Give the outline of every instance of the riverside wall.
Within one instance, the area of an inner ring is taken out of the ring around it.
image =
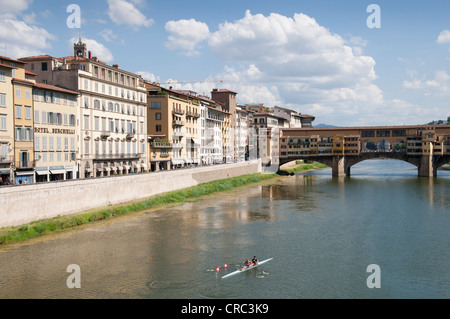
[[[25,224],[38,220],[67,215],[105,206],[123,203],[134,200],[144,199],[155,195],[194,186],[205,182],[261,172],[261,164],[259,159],[253,161],[177,170],[89,179],[82,179],[47,183],[0,187],[0,228]]]

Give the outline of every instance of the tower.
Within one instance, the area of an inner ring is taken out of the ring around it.
[[[78,43],[74,43],[74,55],[75,57],[79,57],[86,58],[87,56],[87,49],[86,44],[82,42],[81,37],[80,35]]]

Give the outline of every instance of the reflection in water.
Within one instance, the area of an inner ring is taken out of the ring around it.
[[[440,178],[417,178],[412,170],[398,161],[366,161],[355,166],[352,177],[333,178],[329,169],[284,178],[257,186],[247,186],[176,207],[127,216],[120,221],[94,225],[83,230],[52,236],[37,243],[8,249],[0,253],[0,298],[448,298],[450,294],[450,253],[448,249],[450,220],[449,209],[450,172],[440,172]],[[254,255],[261,259],[274,257],[264,268],[269,274],[263,275],[260,270],[249,271],[229,280],[220,280],[221,276],[241,265],[245,259]],[[66,269],[69,264],[79,264],[83,280],[81,289],[68,289],[66,285],[67,274]],[[382,289],[368,289],[366,267],[374,263],[382,268]],[[221,266],[226,263],[231,266],[227,270]],[[222,268],[218,273],[214,271],[218,266]]]

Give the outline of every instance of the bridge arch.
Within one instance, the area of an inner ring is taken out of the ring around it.
[[[390,152],[363,152],[356,156],[344,156],[334,155],[309,157],[311,156],[298,156],[280,159],[280,165],[297,160],[313,161],[321,163],[332,168],[332,175],[335,176],[350,175],[350,168],[356,164],[367,160],[376,159],[394,159],[404,161],[417,167],[419,176],[437,176],[437,169],[443,165],[450,162],[450,156],[446,155],[420,156],[408,156],[406,152],[398,151]]]

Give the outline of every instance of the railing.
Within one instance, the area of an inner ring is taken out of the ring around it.
[[[19,161],[19,163],[18,168],[22,169],[29,168],[34,168],[35,166],[35,161],[21,161],[23,160]]]
[[[200,117],[200,114],[196,112],[188,111],[187,112],[187,116],[195,117],[199,118],[197,117]]]
[[[184,137],[185,135],[185,133],[184,132],[180,132],[174,131],[173,133],[173,137]]]
[[[176,120],[174,122],[173,120],[173,125],[176,126],[183,126],[185,125],[184,121]]]
[[[184,115],[185,113],[185,111],[180,109],[173,109],[173,113],[175,114]]]
[[[150,147],[155,148],[171,148],[174,146],[171,143],[167,142],[151,142],[150,145]]]

